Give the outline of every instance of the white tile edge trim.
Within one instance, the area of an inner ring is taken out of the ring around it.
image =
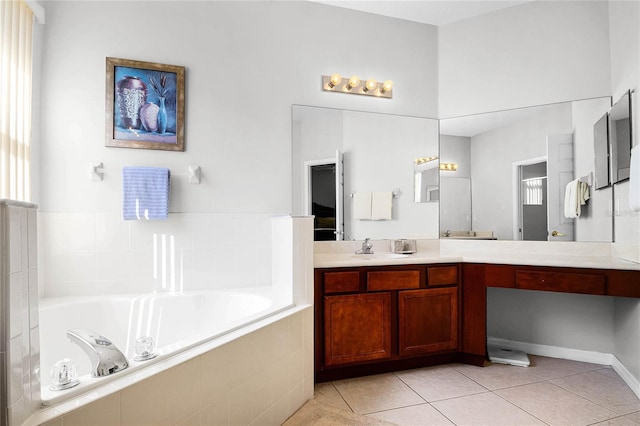
[[[493,337],[487,337],[487,345],[498,346],[508,349],[524,351],[529,354],[570,360],[610,366],[614,369],[622,379],[630,388],[639,399],[640,397],[640,382],[622,363],[616,356],[612,354],[568,348],[515,341]]]

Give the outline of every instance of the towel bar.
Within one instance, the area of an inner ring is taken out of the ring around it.
[[[399,188],[395,188],[394,190],[393,188],[392,195],[394,199],[396,199],[400,198],[400,196],[401,192]],[[356,192],[351,192],[350,194],[350,198],[354,198]]]

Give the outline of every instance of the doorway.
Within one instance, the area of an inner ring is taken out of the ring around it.
[[[531,241],[547,241],[548,226],[547,209],[548,202],[547,198],[547,161],[519,166],[520,184],[520,197],[519,204],[521,211],[521,220],[520,231],[522,240]]]
[[[329,164],[315,165],[310,167],[311,205],[311,214],[314,215],[314,241],[328,241],[336,239],[336,164]]]

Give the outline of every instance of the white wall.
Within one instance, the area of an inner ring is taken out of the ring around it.
[[[583,177],[595,171],[594,152],[594,137],[593,126],[604,114],[610,106],[610,98],[603,98],[587,102],[573,102],[572,111],[574,147],[574,167],[575,177]],[[611,207],[612,191],[610,187],[597,190],[592,186],[590,193],[590,198],[587,205],[581,209],[581,214],[575,225],[575,241],[590,241],[611,242],[613,233],[613,220]]]
[[[414,158],[438,155],[438,120],[386,115],[373,116],[347,110],[344,114],[343,125],[345,211],[345,233],[348,238],[359,240],[369,237],[373,239],[414,238],[438,239],[438,202],[414,203]],[[353,201],[349,195],[353,192],[390,192],[396,188],[400,190],[399,198],[392,200],[392,219],[379,221],[353,219]]]
[[[535,116],[471,137],[471,162],[473,166],[471,172],[473,220],[472,229],[480,231],[494,231],[494,236],[499,239],[516,239],[513,235],[513,163],[540,157],[547,156],[546,136],[550,134],[563,134],[572,132],[571,117],[571,103],[565,103],[545,108]]]
[[[301,104],[418,116],[437,116],[437,40],[435,27],[306,2],[197,2],[126,2],[47,2],[39,82],[41,119],[36,132],[41,136],[34,150],[35,177],[41,224],[42,288],[45,295],[93,294],[269,284],[270,276],[270,217],[291,212],[291,105]],[[107,56],[186,66],[185,153],[104,147],[105,60]],[[142,223],[121,221],[121,168],[130,165],[171,167],[172,195],[169,221]],[[394,80],[394,96],[392,100],[322,92],[321,75],[335,73]],[[105,163],[104,181],[94,182],[88,179],[88,166],[93,160]],[[202,166],[202,184],[187,184],[187,165]],[[354,35],[384,53],[372,55],[369,49],[353,48]],[[162,239],[168,241],[164,253]]]
[[[40,206],[45,211],[120,211],[120,176],[122,165],[168,166],[173,170],[171,212],[290,212],[291,104],[298,103],[423,116],[437,116],[436,28],[307,2],[139,2],[127,2],[126,12],[118,2],[48,2],[42,77],[42,159]],[[104,148],[105,59],[109,56],[186,66],[185,153]],[[393,100],[321,92],[321,75],[336,72],[395,81]],[[105,181],[97,183],[87,180],[88,162],[97,160],[105,163]],[[194,186],[185,183],[188,163],[202,166],[203,184]],[[374,55],[367,49],[354,48],[353,35],[383,53]]]
[[[608,36],[607,3],[603,1],[536,1],[439,27],[439,83],[440,117],[448,117],[610,95],[609,49]]]
[[[609,3],[609,22],[610,26],[612,91],[614,102],[620,98],[626,90],[636,90],[632,97],[632,128],[634,146],[639,143],[640,115],[640,102],[638,101],[640,84],[640,2],[622,2],[614,1]],[[640,326],[640,299],[618,298],[615,305],[615,354],[630,372],[640,381]],[[627,181],[614,186],[614,198],[620,201],[621,215],[615,217],[615,237],[616,245],[627,245],[631,247],[632,258],[636,260],[640,259],[640,213],[632,213],[628,207],[628,197],[629,185]]]

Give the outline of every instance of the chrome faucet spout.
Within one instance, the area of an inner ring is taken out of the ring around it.
[[[73,343],[77,344],[85,353],[89,357],[92,368],[91,376],[95,377],[100,377],[110,375],[125,369],[130,366],[124,354],[108,339],[88,329],[72,329],[67,331],[67,335]]]
[[[370,241],[370,238],[365,238],[365,239],[362,244],[362,248],[360,250],[356,251],[356,254],[374,254],[373,250],[372,249],[373,245]]]

